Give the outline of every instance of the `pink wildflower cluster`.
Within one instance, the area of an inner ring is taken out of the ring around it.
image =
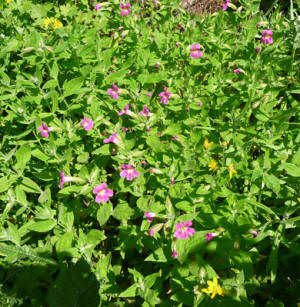
[[[147,106],[144,106],[142,111],[139,112],[140,115],[142,115],[146,118],[147,118],[153,115],[149,110]]]
[[[167,87],[164,87],[164,92],[162,92],[158,95],[161,97],[162,97],[160,102],[166,104],[168,103],[168,101],[172,94],[170,94],[172,93],[168,91]]]
[[[110,135],[109,138],[104,139],[104,143],[111,143],[118,144],[119,140],[118,142],[117,135],[117,133],[114,133]]]
[[[107,189],[107,184],[105,183],[101,183],[101,184],[94,187],[93,192],[96,196],[95,201],[98,203],[104,203],[108,202],[110,197],[112,197],[114,193],[113,190],[109,189]]]
[[[223,3],[222,8],[223,11],[226,11],[229,5],[230,1],[231,0],[225,0],[225,3]]]
[[[174,237],[178,239],[186,239],[195,234],[195,229],[194,229],[189,226],[192,226],[192,222],[193,221],[189,220],[185,222],[179,222],[176,226],[176,230],[174,234]]]
[[[204,239],[208,242],[212,240],[216,235],[217,237],[217,233],[207,233],[205,236],[206,239]]]
[[[61,171],[60,176],[61,176],[60,185],[60,189],[63,189],[63,186],[65,182],[69,182],[72,181],[72,177],[68,176],[66,176],[64,175],[64,171]]]
[[[148,222],[151,223],[156,215],[155,213],[149,212],[145,212],[145,217],[146,217]]]
[[[99,3],[97,3],[94,8],[97,12],[101,7],[101,4]]]
[[[117,114],[120,116],[125,115],[123,114],[131,115],[133,113],[130,109],[129,111],[129,104],[127,104],[124,109],[123,109]]]
[[[81,126],[84,127],[85,130],[88,131],[92,129],[93,127],[93,120],[91,119],[87,119],[87,118],[85,115],[83,119],[81,122]]]
[[[53,130],[53,128],[52,127],[48,127],[43,121],[42,124],[42,125],[38,127],[39,132],[40,131],[42,136],[46,138],[50,137],[49,136],[49,132]]]
[[[139,178],[139,173],[138,173],[133,165],[129,164],[122,164],[122,167],[123,171],[121,171],[120,175],[122,178],[126,178],[127,180],[132,181],[133,177],[137,178],[138,176]]]
[[[200,44],[193,44],[190,46],[190,50],[193,52],[190,53],[190,57],[193,58],[198,59],[198,58],[203,56],[203,54],[200,50],[201,46]]]
[[[243,71],[242,70],[241,68],[240,68],[238,68],[234,70],[234,73],[238,74]]]
[[[131,10],[130,9],[130,3],[122,4],[121,2],[120,6],[121,10],[121,16],[127,15],[125,16],[129,17],[128,16]]]
[[[108,94],[110,94],[110,97],[113,99],[118,99],[119,97],[119,93],[120,91],[118,87],[113,82],[112,85],[113,88],[109,88],[107,91]]]
[[[272,39],[273,31],[271,30],[263,30],[263,37],[261,39],[261,43],[266,44],[273,44],[273,37]]]

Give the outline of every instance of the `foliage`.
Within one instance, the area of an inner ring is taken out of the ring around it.
[[[300,281],[299,245],[300,159],[300,82],[299,58],[300,35],[299,2],[291,2],[289,9],[282,14],[275,3],[265,16],[259,9],[260,1],[240,0],[229,4],[229,8],[208,16],[190,16],[171,0],[131,4],[130,8],[115,0],[104,2],[97,8],[86,0],[62,2],[54,1],[12,0],[1,3],[0,22],[1,41],[0,60],[0,204],[1,306],[156,306],[290,306],[298,302]],[[261,40],[265,29],[273,30],[273,44],[263,44]]]

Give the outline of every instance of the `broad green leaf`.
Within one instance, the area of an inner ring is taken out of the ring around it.
[[[107,221],[113,212],[112,204],[109,202],[107,203],[102,203],[101,202],[100,207],[97,212],[97,219],[101,227],[102,226],[103,226]]]
[[[26,144],[24,144],[19,148],[15,154],[17,161],[17,162],[15,165],[16,168],[19,169],[24,170],[25,167],[27,163],[30,159],[31,155],[31,150],[30,145]]]
[[[117,206],[114,210],[113,215],[116,219],[121,220],[127,220],[134,214],[134,210],[126,203],[124,203],[117,205]]]
[[[83,77],[79,77],[68,81],[66,80],[63,85],[64,93],[64,97],[67,97],[74,94],[77,94],[81,93],[81,87],[83,83],[84,79]]]
[[[44,221],[38,221],[33,223],[27,227],[29,230],[42,233],[47,232],[48,232],[53,229],[56,225],[57,224],[56,221],[52,220],[46,220]]]

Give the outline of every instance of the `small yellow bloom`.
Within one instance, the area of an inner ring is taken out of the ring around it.
[[[57,19],[54,19],[52,23],[52,26],[55,31],[57,28],[61,28],[63,26],[61,22]]]
[[[229,175],[229,177],[232,178],[233,174],[233,173],[237,173],[237,172],[234,168],[233,164],[229,164],[231,165],[228,167]]]
[[[300,197],[298,197],[298,201],[300,202]]]
[[[209,165],[207,166],[209,166],[209,170],[211,171],[215,171],[217,169],[218,163],[216,161],[212,160],[211,160]]]
[[[205,137],[204,145],[205,149],[209,149],[214,143],[212,142],[208,142],[210,141],[206,138]]]
[[[61,28],[63,26],[61,22],[57,19],[50,17],[52,18],[46,17],[48,18],[43,19],[44,26],[46,29],[50,27],[54,30],[58,29],[56,28]]]
[[[5,0],[6,3],[9,3],[13,0]]]
[[[51,23],[51,19],[48,17],[43,19],[44,27],[47,29]]]
[[[217,294],[223,296],[225,296],[224,295],[226,291],[219,285],[216,276],[215,278],[214,276],[213,281],[207,281],[208,287],[204,289],[202,289],[202,292],[209,294],[211,294],[211,299],[213,299],[216,295]]]

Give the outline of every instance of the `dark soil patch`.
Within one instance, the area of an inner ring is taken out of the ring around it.
[[[181,6],[185,9],[191,14],[194,14],[198,16],[201,15],[208,13],[213,13],[219,11],[222,7],[223,1],[221,0],[184,0],[181,2]]]

